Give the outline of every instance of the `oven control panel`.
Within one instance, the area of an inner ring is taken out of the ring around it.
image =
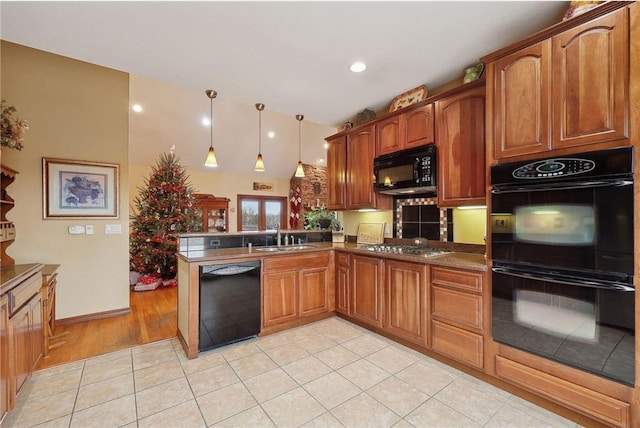
[[[557,158],[553,159],[548,159],[529,163],[521,166],[512,171],[513,178],[520,179],[558,178],[565,176],[569,176],[586,173],[595,169],[595,164],[594,160],[575,158]]]

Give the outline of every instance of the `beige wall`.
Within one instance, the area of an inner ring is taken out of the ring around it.
[[[251,175],[246,175],[226,173],[220,173],[212,171],[186,170],[195,193],[212,194],[217,197],[225,197],[230,199],[229,207],[230,211],[229,226],[230,232],[237,232],[237,195],[240,195],[289,196],[289,179],[270,178],[261,174]],[[134,208],[133,199],[139,193],[138,189],[144,186],[144,180],[149,178],[151,171],[151,166],[129,165],[130,185],[130,205]],[[253,182],[273,183],[273,191],[253,191]]]
[[[9,247],[8,252],[18,264],[36,262],[60,264],[57,303],[57,319],[115,310],[129,307],[128,265],[128,205],[129,195],[128,172],[128,126],[129,74],[2,41],[1,48],[1,76],[2,98],[17,108],[20,117],[27,120],[30,128],[27,132],[22,151],[2,150],[2,163],[20,172],[15,181],[7,190],[17,203],[8,216],[16,224],[16,242]],[[120,164],[120,218],[109,220],[43,220],[42,216],[42,157],[50,157]],[[70,235],[67,228],[71,225],[85,225],[92,224],[95,230],[93,235]],[[121,224],[123,234],[104,235],[104,224]]]

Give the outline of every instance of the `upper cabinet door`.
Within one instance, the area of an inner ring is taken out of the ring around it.
[[[374,203],[373,180],[373,161],[375,152],[374,137],[374,124],[363,128],[347,136],[347,209],[370,208],[375,207]]]
[[[549,40],[541,42],[502,58],[494,64],[495,85],[494,98],[495,130],[494,149],[496,158],[500,158],[550,150],[549,118],[550,114],[549,96],[550,92],[550,50],[551,44]]]
[[[333,210],[342,210],[346,209],[346,136],[342,136],[334,138],[327,139],[328,144],[327,157],[327,176],[328,198],[328,209]]]
[[[402,148],[408,149],[434,143],[434,104],[429,104],[424,106],[408,111],[403,115],[405,120],[405,132],[404,147]]]
[[[438,154],[438,207],[451,207],[474,204],[484,204],[486,187],[485,176],[485,86],[482,85],[452,96],[438,100],[436,108],[436,126]]]
[[[553,148],[568,147],[627,138],[627,111],[629,87],[628,72],[628,61],[629,49],[627,8],[618,11],[568,30],[552,38],[553,61],[552,65],[553,105]]]
[[[392,117],[382,120],[376,124],[376,156],[379,156],[392,153],[403,149],[404,129],[404,120],[401,120],[402,115],[397,115]]]

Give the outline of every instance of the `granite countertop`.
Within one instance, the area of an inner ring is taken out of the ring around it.
[[[0,295],[3,295],[16,286],[35,272],[43,267],[44,265],[40,263],[32,263],[28,264],[21,264],[0,266]]]
[[[368,250],[361,248],[355,243],[329,243],[315,243],[309,244],[310,248],[291,251],[278,251],[270,252],[257,250],[258,246],[251,249],[246,247],[238,248],[212,249],[201,251],[192,251],[179,254],[179,258],[187,262],[192,263],[231,261],[237,259],[259,259],[266,257],[307,253],[330,250],[331,249],[376,257],[413,262],[427,263],[427,264],[483,271],[487,271],[487,263],[484,254],[460,252],[455,252],[429,257],[418,255],[373,253]]]

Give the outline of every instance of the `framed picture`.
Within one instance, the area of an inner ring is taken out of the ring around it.
[[[427,89],[426,85],[421,85],[394,98],[390,106],[389,111],[390,112],[396,111],[403,108],[414,104],[426,99],[427,95]]]
[[[43,219],[105,218],[119,218],[119,165],[113,164],[73,160],[48,158],[43,158]]]

